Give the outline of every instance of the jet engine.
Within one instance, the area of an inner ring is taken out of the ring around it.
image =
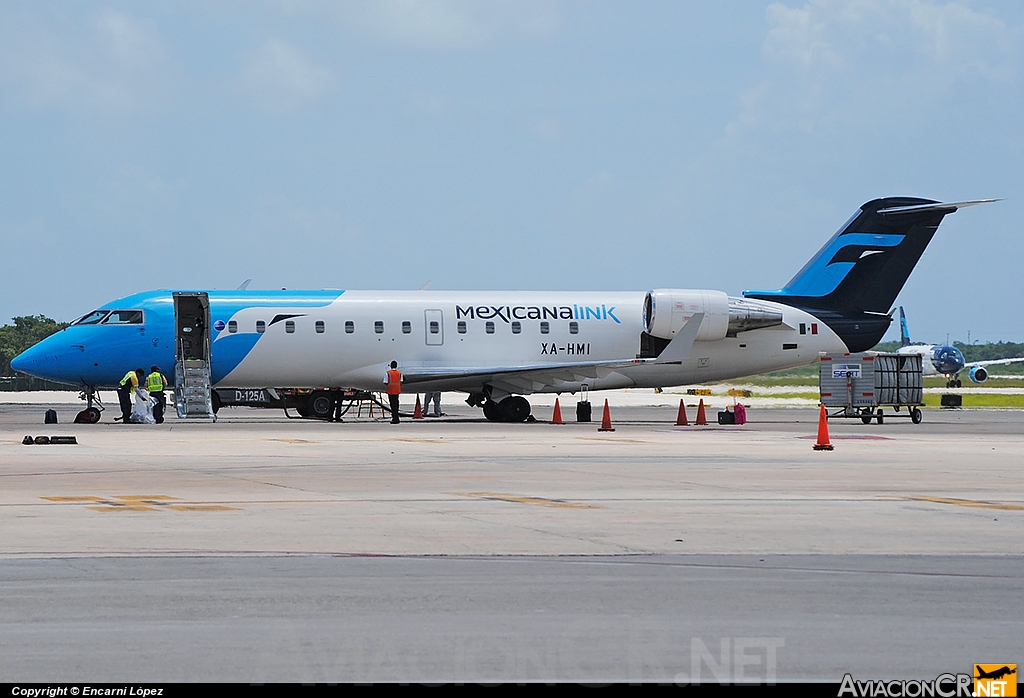
[[[659,289],[648,292],[645,300],[644,313],[645,329],[648,334],[663,339],[672,339],[695,313],[703,313],[704,316],[696,337],[696,341],[716,341],[726,338],[729,325],[729,298],[724,292],[708,290]]]
[[[969,374],[970,380],[977,384],[984,383],[988,378],[988,374],[985,368],[981,366],[975,366],[970,369]]]

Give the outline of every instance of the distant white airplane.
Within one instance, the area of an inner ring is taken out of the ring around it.
[[[286,291],[150,291],[111,301],[13,359],[12,368],[35,376],[94,389],[115,387],[129,369],[173,366],[179,416],[215,409],[211,388],[310,388],[310,405],[332,387],[381,392],[386,366],[398,361],[407,391],[461,391],[493,421],[523,421],[532,411],[526,394],[637,387],[665,387],[728,379],[812,363],[821,352],[863,351],[877,344],[891,322],[890,307],[946,214],[983,201],[944,203],[918,198],[881,198],[865,203],[785,287],[774,291],[746,291],[741,299],[716,290],[662,289],[640,292]]]
[[[1024,358],[1014,358],[971,362],[967,363],[961,351],[954,346],[944,345],[912,345],[903,306],[899,307],[902,345],[897,353],[905,355],[918,355],[922,357],[922,372],[924,376],[945,376],[947,380],[946,388],[962,387],[962,382],[959,377],[959,373],[966,369],[970,380],[978,384],[984,383],[988,378],[987,366],[1024,362]]]

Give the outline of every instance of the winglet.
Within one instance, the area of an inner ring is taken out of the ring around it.
[[[660,364],[685,360],[688,356],[701,325],[705,313],[695,313],[659,355],[654,363]]]

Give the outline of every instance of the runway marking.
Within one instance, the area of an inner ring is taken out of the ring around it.
[[[108,498],[93,496],[52,496],[40,497],[45,500],[61,503],[94,503],[86,508],[105,513],[121,511],[144,512],[153,512],[163,508],[179,511],[238,511],[238,508],[211,504],[172,504],[172,502],[182,502],[181,498],[164,495],[121,495]]]
[[[318,444],[322,442],[300,439],[273,438],[271,438],[273,439],[266,439],[269,441],[273,441],[286,443],[299,444]]]
[[[442,439],[427,439],[405,438],[399,438],[397,439],[387,439],[390,441],[397,441],[415,443],[419,443],[442,444],[446,442]]]
[[[579,440],[602,441],[620,443],[647,444],[654,443],[642,440],[607,437],[575,437]]]
[[[920,496],[907,497],[907,499],[915,501],[921,501],[944,504],[949,504],[967,507],[1017,511],[1024,511],[1024,506],[1004,504],[983,501],[953,498],[947,498]]]
[[[833,440],[859,440],[870,441],[893,440],[893,437],[880,436],[876,435],[836,435],[834,434],[829,437]],[[814,435],[803,435],[796,438],[808,440],[818,438]]]
[[[555,508],[596,509],[605,507],[594,505],[587,505],[574,503],[563,500],[551,499],[536,497],[529,497],[507,494],[491,492],[472,492],[468,493],[456,492],[450,492],[449,494],[457,496],[478,498],[487,500],[536,505]]]

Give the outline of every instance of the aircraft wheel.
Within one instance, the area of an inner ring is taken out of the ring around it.
[[[959,379],[958,378],[955,382],[955,387],[957,388],[961,388],[962,386],[962,381]]]
[[[99,409],[95,407],[89,407],[84,410],[87,422],[85,423],[95,424],[99,422],[101,417],[101,413]]]
[[[307,408],[308,416],[313,418],[325,420],[329,419],[331,415],[331,396],[325,391],[314,391],[310,396],[307,402]]]
[[[883,424],[883,412],[881,408],[880,407],[877,411],[876,415],[877,423],[879,424]]]
[[[912,408],[911,413],[911,417],[913,424],[918,424],[922,422],[923,416],[922,411],[918,408]]]
[[[498,403],[489,399],[483,403],[482,407],[485,418],[489,421],[494,422],[498,422],[502,421],[502,413]]]
[[[510,396],[498,404],[505,422],[523,422],[527,420],[531,414],[532,408],[528,400],[521,396]]]

